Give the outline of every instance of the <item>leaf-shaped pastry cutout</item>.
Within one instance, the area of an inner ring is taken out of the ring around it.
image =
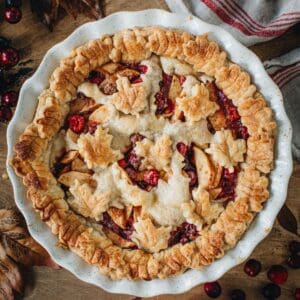
[[[22,293],[23,289],[23,281],[19,270],[17,265],[7,256],[6,255],[4,248],[0,245],[0,272],[2,272],[6,277],[9,281],[12,288],[17,291],[17,292]]]
[[[284,205],[280,211],[277,218],[281,226],[286,230],[294,234],[298,234],[297,229],[297,221],[291,210],[285,205]]]

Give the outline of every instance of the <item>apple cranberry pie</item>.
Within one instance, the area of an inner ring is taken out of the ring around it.
[[[52,74],[49,87],[40,94],[34,119],[26,128],[15,147],[15,156],[11,162],[17,174],[22,178],[33,206],[58,238],[61,245],[75,252],[90,264],[97,265],[102,273],[114,279],[141,279],[164,278],[187,270],[210,264],[235,245],[268,198],[268,174],[272,170],[275,122],[263,96],[251,82],[249,74],[228,60],[226,53],[205,35],[193,36],[187,32],[153,27],[123,30],[112,36],[103,36],[73,50]]]

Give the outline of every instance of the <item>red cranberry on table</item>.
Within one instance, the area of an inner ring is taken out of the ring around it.
[[[7,68],[15,66],[18,63],[19,59],[19,55],[17,50],[11,47],[6,47],[8,48],[1,49],[0,52],[0,66],[6,67]]]
[[[268,270],[267,275],[269,279],[269,280],[276,284],[284,284],[287,280],[288,276],[288,272],[286,268],[280,265],[274,265]]]
[[[79,134],[83,132],[85,128],[85,120],[83,116],[76,114],[78,115],[73,115],[68,118],[68,124],[70,129],[75,133]]]
[[[18,99],[18,93],[14,91],[8,91],[3,94],[2,93],[1,99],[1,103],[4,105],[13,107],[16,106]]]
[[[246,299],[246,295],[244,291],[240,289],[236,289],[232,290],[232,291],[230,295],[231,299],[232,300],[244,300]]]
[[[294,269],[299,269],[300,267],[300,255],[296,253],[292,254],[287,260],[287,262],[288,266]]]
[[[296,288],[295,291],[294,295],[296,300],[300,300],[300,288]]]
[[[300,252],[300,242],[293,240],[289,243],[289,249],[292,254]]]
[[[212,298],[216,298],[220,296],[222,290],[220,284],[216,281],[214,282],[208,282],[204,284],[204,290],[209,297]]]
[[[249,259],[244,266],[244,272],[248,275],[252,277],[255,277],[260,272],[261,268],[261,263],[258,261],[254,259]]]
[[[273,300],[277,298],[281,295],[281,288],[277,285],[273,283],[270,283],[263,287],[262,291],[262,295],[263,295],[265,299]]]
[[[8,122],[12,117],[12,111],[10,107],[6,106],[2,106],[4,105],[0,106],[0,121],[3,122]]]
[[[7,7],[4,11],[4,17],[7,22],[11,24],[15,24],[19,22],[20,21],[22,17],[22,13],[20,9],[17,7]]]

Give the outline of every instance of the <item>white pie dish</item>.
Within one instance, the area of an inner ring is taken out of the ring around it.
[[[139,12],[125,12],[117,13],[96,22],[85,24],[79,28],[65,40],[49,50],[35,74],[24,84],[21,90],[19,103],[15,115],[8,128],[7,134],[8,148],[8,161],[12,156],[12,149],[18,137],[33,117],[37,101],[35,100],[42,90],[47,87],[50,75],[61,59],[67,55],[73,48],[105,33],[110,34],[128,27],[158,25],[166,27],[177,28],[196,34],[209,32],[211,38],[217,41],[229,54],[231,60],[245,68],[252,76],[254,82],[259,88],[274,111],[275,116],[278,126],[278,135],[276,141],[275,167],[270,176],[271,181],[270,188],[271,196],[264,208],[255,219],[253,223],[234,249],[227,252],[225,256],[200,271],[190,270],[178,276],[162,280],[157,279],[150,281],[138,281],[134,282],[126,280],[113,281],[99,274],[98,268],[90,266],[75,254],[57,247],[57,239],[50,231],[46,224],[42,222],[38,214],[33,210],[30,201],[26,200],[25,189],[21,181],[14,173],[10,166],[7,166],[9,175],[13,185],[16,202],[25,217],[31,234],[38,241],[47,249],[56,262],[73,273],[82,280],[96,285],[110,292],[123,293],[143,297],[155,296],[160,294],[181,293],[190,289],[196,285],[204,282],[216,280],[231,268],[240,263],[248,257],[256,246],[270,231],[277,214],[284,203],[287,191],[288,180],[292,170],[291,145],[291,126],[284,110],[282,96],[278,88],[269,77],[258,58],[250,51],[234,39],[230,34],[215,26],[205,23],[194,17],[190,18],[181,15],[173,14],[160,10],[148,10]]]

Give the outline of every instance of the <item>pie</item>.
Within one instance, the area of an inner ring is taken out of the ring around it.
[[[125,29],[111,36],[104,35],[75,49],[63,59],[50,77],[49,87],[40,94],[34,119],[26,128],[14,147],[15,155],[10,163],[27,188],[27,197],[58,239],[60,245],[76,253],[88,263],[99,267],[100,272],[114,279],[143,279],[164,278],[178,274],[190,268],[198,269],[221,257],[238,242],[269,196],[268,177],[273,165],[273,149],[276,124],[273,119],[271,110],[246,71],[228,59],[227,54],[206,35],[194,36],[186,32],[156,27]]]

